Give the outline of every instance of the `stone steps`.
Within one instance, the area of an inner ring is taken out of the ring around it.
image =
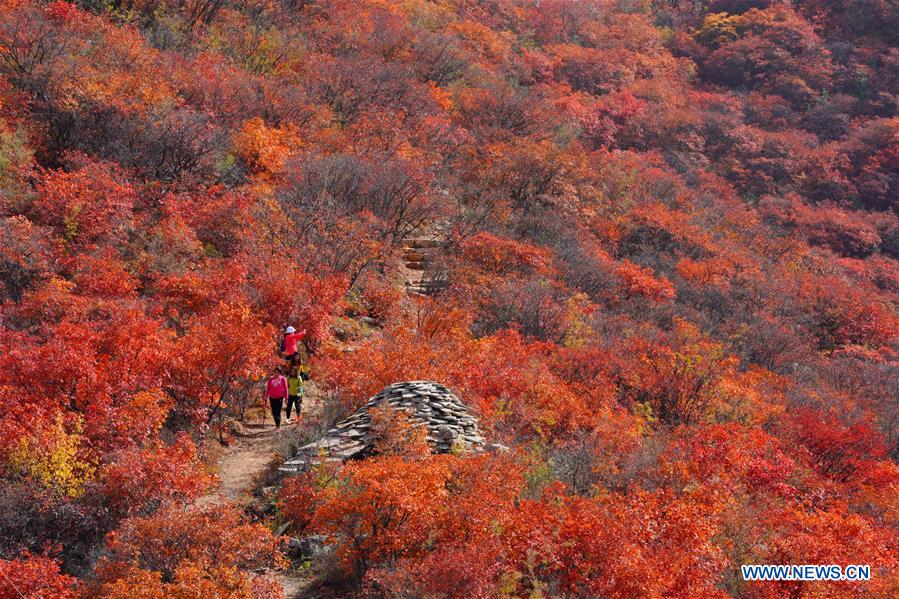
[[[442,290],[446,287],[445,282],[438,280],[428,281],[430,280],[422,280],[418,281],[406,280],[406,290],[408,293],[422,295],[428,295]]]
[[[403,239],[402,243],[404,248],[417,249],[432,249],[441,247],[444,243],[439,238],[433,237],[420,237],[418,238],[409,238]]]
[[[402,259],[407,270],[411,272],[411,276],[406,282],[406,292],[412,295],[430,295],[445,288],[443,277],[435,276],[434,269],[435,262],[444,244],[442,239],[434,235],[405,238],[402,242]]]

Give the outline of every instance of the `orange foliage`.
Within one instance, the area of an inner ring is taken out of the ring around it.
[[[311,361],[310,405],[324,421],[401,379],[433,379],[448,385],[476,412],[485,439],[508,446],[506,454],[434,456],[404,415],[374,409],[375,458],[324,467],[284,481],[277,507],[299,532],[325,534],[361,596],[551,596],[664,597],[895,596],[898,421],[895,401],[899,291],[899,120],[895,115],[897,14],[890,2],[729,0],[627,3],[604,0],[338,0],[270,2],[143,0],[88,2],[0,0],[0,558],[0,594],[71,597],[278,597],[277,582],[257,570],[279,566],[280,544],[269,532],[269,494],[257,498],[259,523],[247,524],[233,508],[188,507],[214,483],[205,464],[212,435],[258,402],[260,381],[278,361],[280,332],[287,324],[307,331],[303,355]],[[871,563],[870,584],[745,583],[739,564],[764,563]],[[402,263],[410,237],[440,240],[422,265],[435,290],[426,297],[404,291],[418,278]]]
[[[254,172],[269,176],[281,174],[286,162],[292,155],[296,154],[300,146],[300,142],[296,132],[292,126],[269,127],[259,117],[246,121],[234,137],[233,143],[236,154],[244,160]]]
[[[172,507],[161,510],[152,516],[126,519],[120,529],[110,534],[107,546],[108,554],[98,566],[97,597],[123,597],[146,587],[150,597],[183,597],[209,593],[214,596],[225,595],[250,599],[256,597],[255,590],[264,590],[262,597],[282,597],[273,585],[255,581],[255,576],[247,574],[241,570],[264,566],[280,566],[280,556],[277,550],[277,541],[264,525],[242,523],[238,512],[229,507],[184,509]]]
[[[361,576],[371,567],[387,562],[423,556],[432,544],[459,538],[473,541],[488,537],[512,504],[516,487],[521,484],[521,473],[513,461],[485,456],[465,459],[447,455],[429,455],[418,460],[409,460],[401,456],[387,456],[346,466],[335,478],[322,481],[307,477],[297,484],[286,486],[280,499],[286,505],[311,507],[308,529],[324,533],[336,542],[338,555],[348,572]]]

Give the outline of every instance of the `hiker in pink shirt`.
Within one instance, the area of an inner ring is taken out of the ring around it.
[[[299,355],[298,346],[298,342],[306,337],[306,329],[297,332],[293,326],[288,326],[285,330],[281,350],[291,366],[295,366]]]
[[[282,407],[288,391],[288,385],[286,377],[283,376],[281,367],[279,366],[272,375],[266,380],[265,396],[269,401],[271,411],[276,428],[280,429]]]

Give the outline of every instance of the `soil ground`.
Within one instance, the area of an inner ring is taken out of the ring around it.
[[[269,472],[273,460],[280,459],[279,453],[283,446],[282,437],[290,434],[291,424],[287,424],[282,420],[282,428],[276,431],[270,413],[263,422],[260,413],[249,416],[248,422],[236,426],[237,430],[226,447],[222,448],[216,459],[214,468],[219,481],[218,486],[205,496],[198,500],[198,505],[213,505],[226,501],[244,508],[254,500],[253,493],[259,477]],[[312,581],[289,571],[274,573],[278,578],[288,599],[299,598]],[[305,415],[316,405],[309,393],[303,406]]]

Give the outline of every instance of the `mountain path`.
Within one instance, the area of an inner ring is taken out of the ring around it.
[[[412,233],[402,241],[403,274],[407,293],[414,295],[430,295],[440,290],[445,286],[444,273],[440,264],[440,255],[445,245],[445,232],[439,224],[432,224]]]
[[[269,419],[268,423],[242,424],[242,431],[222,453],[218,458],[216,468],[219,484],[214,490],[199,500],[200,505],[216,504],[226,500],[245,506],[251,498],[255,479],[266,470],[274,456],[278,451],[279,433]]]
[[[196,501],[197,505],[204,506],[230,502],[241,508],[247,507],[253,499],[253,491],[259,477],[269,470],[270,465],[282,448],[282,440],[285,435],[289,435],[294,424],[286,424],[282,416],[282,425],[280,430],[275,429],[270,414],[266,414],[265,421],[259,422],[241,423],[232,441],[216,459],[216,472],[219,482],[218,486]],[[291,599],[298,597],[311,581],[287,571],[270,572],[277,578],[283,589],[285,598]],[[317,396],[314,392],[314,385],[309,385],[303,404],[303,416],[308,417],[318,406]]]

